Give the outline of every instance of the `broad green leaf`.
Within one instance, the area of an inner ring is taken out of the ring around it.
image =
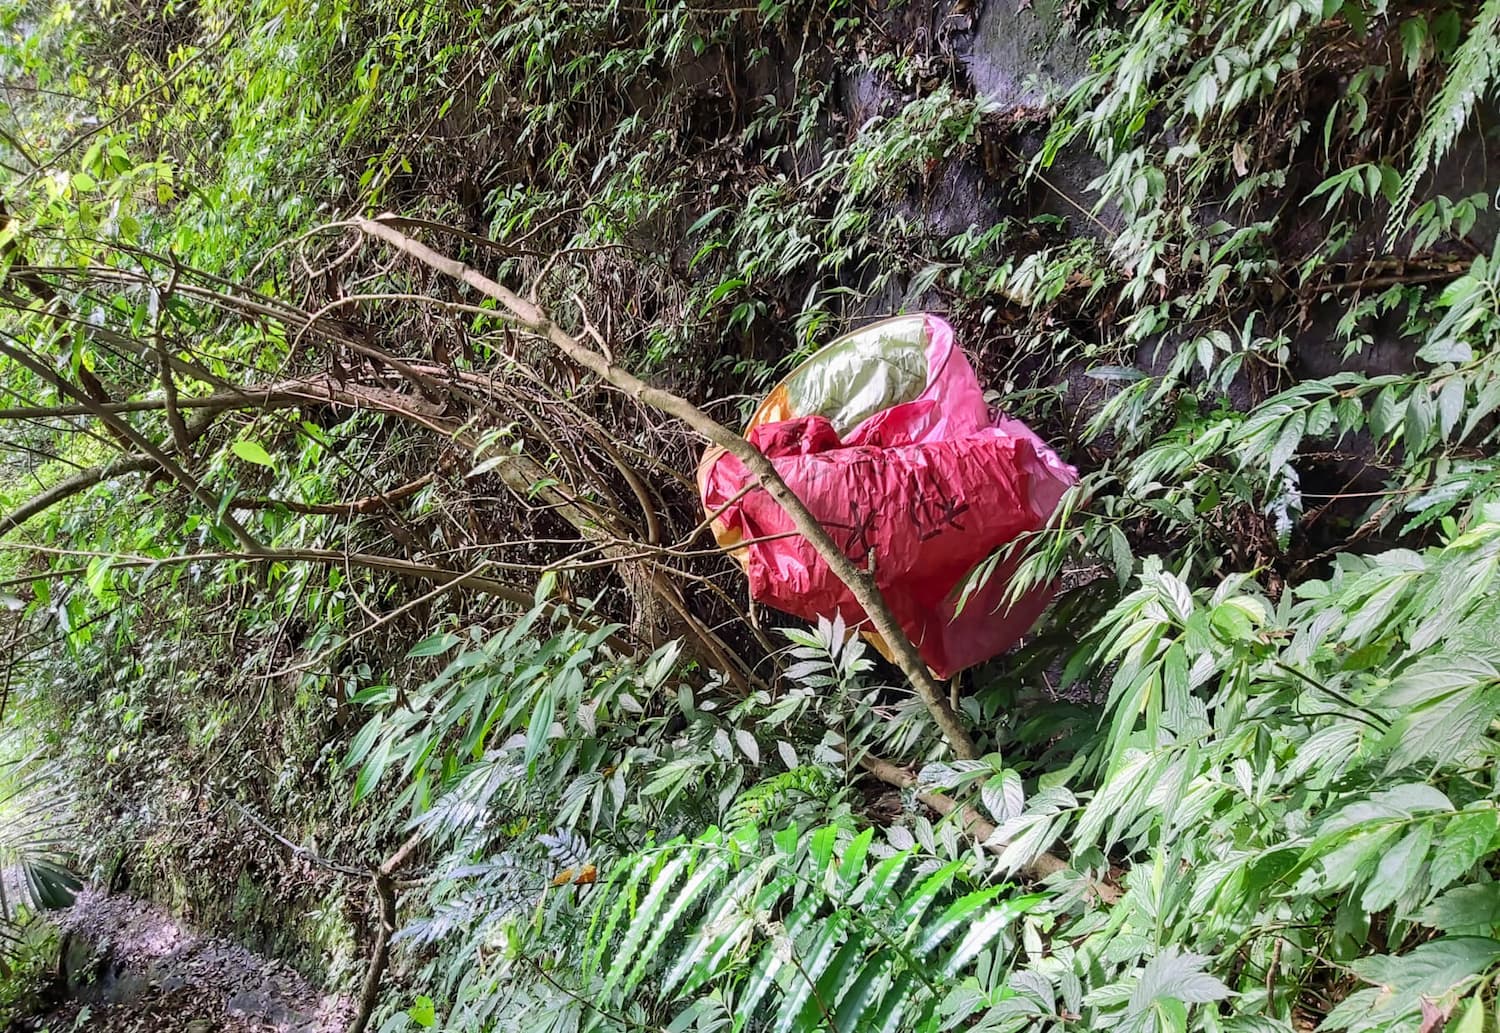
[[[1421,911],[1419,918],[1421,922],[1447,933],[1459,935],[1491,935],[1500,929],[1500,883],[1488,882],[1456,887],[1445,892]]]
[[[1491,850],[1500,834],[1500,814],[1491,806],[1483,806],[1478,809],[1457,813],[1443,828],[1436,838],[1436,846],[1431,860],[1429,877],[1433,888],[1443,888],[1468,871]]]
[[[433,1028],[436,1024],[436,1010],[432,999],[426,996],[418,995],[412,1007],[408,1009],[407,1014],[413,1023],[423,1028]]]
[[[1421,944],[1404,955],[1383,955],[1357,959],[1349,965],[1359,977],[1369,982],[1403,994],[1422,994],[1435,998],[1463,984],[1467,979],[1487,971],[1500,961],[1500,941],[1482,937],[1449,936]]]
[[[1456,1023],[1452,1027],[1453,1033],[1483,1033],[1487,1008],[1482,994],[1476,993],[1462,1008]]]
[[[237,456],[246,462],[271,468],[275,468],[275,463],[272,457],[262,446],[255,442],[243,440],[239,440],[231,444],[231,451]]]
[[[1381,856],[1373,877],[1367,885],[1362,898],[1363,909],[1372,912],[1382,910],[1400,899],[1419,874],[1432,841],[1432,827],[1430,822],[1420,822],[1409,833]]]

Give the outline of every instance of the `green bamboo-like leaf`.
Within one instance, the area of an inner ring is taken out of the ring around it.
[[[755,1015],[762,999],[776,982],[784,968],[792,968],[795,976],[795,967],[792,963],[792,957],[799,949],[799,942],[803,933],[814,919],[823,901],[818,894],[808,894],[793,910],[784,923],[784,931],[776,934],[763,947],[760,958],[751,974],[749,982],[738,1002],[745,1016]]]
[[[876,830],[871,826],[860,832],[846,847],[837,871],[835,895],[842,897],[849,893],[856,885],[863,872],[864,861]]]
[[[556,697],[552,691],[544,690],[534,704],[527,729],[524,762],[529,768],[547,745],[549,735],[555,713]]]
[[[357,775],[352,794],[353,802],[358,803],[370,794],[379,783],[390,759],[390,739],[381,738],[371,751]]]
[[[1005,884],[971,892],[950,904],[941,915],[922,930],[922,938],[914,946],[914,954],[924,956],[937,948],[958,925],[977,912],[997,896],[1011,888]]]
[[[784,874],[757,889],[749,900],[732,900],[726,902],[723,914],[702,926],[706,929],[722,929],[707,946],[700,961],[692,968],[690,976],[683,983],[681,993],[685,995],[693,993],[716,975],[730,953],[748,939],[754,928],[756,914],[770,911],[785,892],[796,884],[795,875]],[[764,877],[765,868],[750,872],[754,877],[753,883]],[[736,920],[731,921],[730,916],[737,910],[741,912]]]
[[[347,768],[357,767],[365,758],[374,744],[379,734],[386,726],[380,715],[375,715],[368,719],[351,742],[345,762]]]
[[[817,979],[817,993],[808,997],[797,1016],[793,1028],[807,1031],[828,1029],[828,1021],[852,986],[854,974],[868,958],[869,948],[863,932],[855,928]]]
[[[856,891],[855,899],[866,908],[873,908],[882,906],[892,891],[906,864],[914,856],[911,850],[905,850],[881,861]]]
[[[1033,896],[1005,902],[995,907],[984,916],[969,925],[963,937],[946,960],[942,971],[946,977],[953,978],[998,936],[1002,931],[1043,898]]]
[[[840,1031],[864,1029],[863,1020],[865,1013],[881,993],[889,977],[894,961],[893,953],[886,950],[875,950],[868,958],[839,1004],[831,1027]]]
[[[914,973],[908,970],[901,973],[883,994],[879,1009],[869,1022],[859,1028],[877,1033],[901,1033],[918,1028],[920,1024],[920,1018],[906,1019],[906,1011],[918,1002],[918,991],[922,989]],[[927,998],[919,1003],[923,1009],[930,1008],[932,1003],[931,997],[923,990],[922,997]]]
[[[821,875],[827,869],[832,858],[837,839],[837,827],[830,825],[816,830],[809,838],[809,854],[814,871]]]
[[[462,641],[459,636],[451,632],[443,632],[429,636],[414,646],[405,654],[409,658],[417,658],[435,656],[443,654]]]
[[[29,890],[31,902],[37,907],[45,909],[59,909],[71,906],[83,884],[81,879],[66,867],[45,857],[29,856],[20,859],[20,867]],[[54,843],[33,835],[26,844],[28,850],[32,852],[64,847],[63,843]]]

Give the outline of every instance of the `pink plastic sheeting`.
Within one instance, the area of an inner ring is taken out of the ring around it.
[[[1035,588],[1007,610],[998,608],[1013,570],[1003,567],[955,614],[960,589],[969,573],[997,548],[1044,525],[1077,474],[1020,421],[991,415],[970,362],[953,343],[952,329],[944,320],[926,316],[928,384],[917,398],[875,412],[841,438],[827,418],[813,414],[752,427],[746,434],[851,559],[870,570],[897,620],[933,671],[942,678],[992,657],[1013,645],[1029,630],[1054,595],[1050,587]],[[731,454],[709,452],[698,473],[705,512],[725,511],[715,520],[715,532],[722,544],[735,548],[748,573],[753,599],[808,620],[839,614],[884,646],[868,628],[864,611],[801,535],[758,541],[793,530],[791,520],[763,489],[729,503],[750,481],[743,464]]]

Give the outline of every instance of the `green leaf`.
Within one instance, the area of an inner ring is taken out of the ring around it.
[[[1349,964],[1355,974],[1368,982],[1407,994],[1422,994],[1435,998],[1445,994],[1471,977],[1488,970],[1500,959],[1500,941],[1482,937],[1453,937],[1449,936],[1420,945],[1405,955],[1385,955],[1356,959]]]
[[[779,1020],[773,1029],[773,1033],[791,1033],[822,979],[824,972],[837,957],[836,952],[844,941],[844,935],[850,921],[846,912],[837,911],[824,920],[812,945],[800,955],[790,991],[778,1006]],[[826,1003],[831,1007],[831,997]]]
[[[1129,582],[1133,569],[1134,558],[1128,539],[1118,526],[1111,524],[1107,530],[1112,562],[1118,584],[1123,588]]]
[[[1384,437],[1392,431],[1398,423],[1400,418],[1397,408],[1397,394],[1394,387],[1386,387],[1378,393],[1369,413],[1369,427],[1376,437]]]
[[[830,1028],[840,1030],[861,1030],[866,1028],[862,1017],[875,1000],[892,967],[894,955],[887,951],[876,951],[870,956],[840,1001]]]
[[[814,1030],[826,1027],[822,1008],[836,1008],[846,998],[862,962],[869,960],[871,956],[862,932],[855,929],[817,980],[817,994],[805,1002],[793,1028],[801,1030]]]
[[[1424,387],[1419,387],[1409,398],[1405,416],[1403,435],[1405,446],[1408,450],[1419,450],[1425,446],[1433,427],[1433,406],[1432,399]]]
[[[1432,841],[1432,830],[1430,822],[1422,822],[1381,857],[1374,876],[1366,887],[1361,904],[1366,911],[1373,912],[1382,910],[1398,900],[1418,876]]]
[[[708,300],[710,304],[716,304],[735,291],[745,286],[746,280],[738,278],[731,278],[716,285],[709,293]]]
[[[1462,364],[1472,361],[1473,356],[1472,348],[1466,342],[1453,338],[1443,338],[1431,341],[1422,347],[1417,353],[1417,357],[1423,361],[1436,365],[1445,363]]]
[[[1279,434],[1276,442],[1270,452],[1266,468],[1273,473],[1279,471],[1295,454],[1301,442],[1306,422],[1306,412],[1297,412],[1287,420]]]
[[[554,686],[549,685],[543,689],[533,705],[527,728],[524,758],[524,762],[529,769],[535,760],[547,746],[556,712],[556,694]]]
[[[1232,993],[1221,980],[1203,971],[1212,958],[1168,947],[1151,959],[1144,967],[1127,1006],[1127,1014],[1146,1010],[1152,1003],[1164,998],[1171,998],[1187,1004],[1206,1003],[1224,999]]]
[[[1462,378],[1456,375],[1447,378],[1439,394],[1437,404],[1439,432],[1443,439],[1449,438],[1463,412],[1466,399],[1466,384]]]
[[[841,897],[853,890],[862,874],[865,857],[872,842],[875,830],[872,826],[861,831],[846,847],[837,870],[835,895]]]
[[[947,976],[954,977],[961,971],[982,951],[989,947],[996,937],[1019,917],[1039,904],[1044,898],[1036,894],[1002,902],[991,909],[983,917],[969,925],[950,955],[945,959],[943,969]]]
[[[689,852],[683,851],[671,857],[653,880],[649,890],[631,916],[624,937],[614,952],[612,962],[600,993],[606,997],[633,967],[641,946],[658,928],[658,919],[669,896],[676,887],[678,873],[689,863]]]
[[[271,468],[275,467],[274,461],[269,453],[259,444],[251,441],[241,440],[231,444],[231,451],[238,457],[247,462]]]
[[[350,745],[345,765],[350,768],[357,766],[365,759],[381,730],[386,726],[380,714],[369,719],[355,736]]]
[[[381,738],[358,773],[352,792],[352,800],[357,803],[364,799],[379,783],[390,760],[390,740]]]
[[[933,951],[962,923],[982,911],[989,902],[1010,888],[1003,884],[998,886],[988,887],[969,893],[950,904],[941,915],[923,929],[921,939],[914,946],[915,954],[926,955]]]
[[[418,996],[414,1004],[407,1012],[408,1017],[416,1024],[424,1028],[433,1028],[436,1024],[436,1013],[434,1004],[430,997]]]
[[[816,920],[817,911],[823,901],[815,894],[810,894],[795,906],[785,920],[783,929],[774,932],[763,948],[737,1003],[749,1014],[756,1014],[762,1000],[776,984],[784,968],[793,968],[790,978],[797,978],[791,960],[800,953],[802,936],[808,926]]]
[[[1110,365],[1103,365],[1088,370],[1085,375],[1093,379],[1104,381],[1118,381],[1133,382],[1147,379],[1147,374],[1136,368]]]
[[[1492,935],[1500,926],[1500,883],[1488,882],[1457,887],[1444,893],[1421,911],[1419,921],[1447,933],[1463,935]]]
[[[407,659],[435,656],[446,652],[462,641],[461,637],[451,632],[442,632],[430,636],[424,639],[411,648],[406,654]]]
[[[1500,815],[1493,807],[1485,806],[1481,809],[1461,812],[1450,819],[1438,837],[1430,866],[1429,880],[1434,888],[1442,888],[1467,872],[1492,849],[1492,845],[1500,833]]]
[[[687,236],[693,236],[706,227],[719,215],[726,211],[726,206],[717,206],[710,209],[693,222],[689,227],[686,233]]]
[[[591,973],[598,970],[603,964],[604,957],[611,945],[619,922],[632,907],[639,884],[649,873],[654,861],[652,854],[640,854],[621,861],[605,885],[608,894],[602,896],[601,903],[596,909],[591,922],[590,936],[595,948],[589,955],[585,971]]]
[[[717,888],[729,864],[728,855],[715,849],[716,843],[710,842],[705,856],[696,857],[698,867],[682,884],[667,908],[655,922],[650,937],[642,947],[636,961],[622,982],[622,991],[633,991],[647,971],[649,963],[657,957],[659,949],[669,934],[673,932],[680,918],[690,909],[698,905],[706,893]]]
[[[829,867],[837,840],[838,828],[829,824],[813,832],[809,838],[809,857],[812,869],[819,875]]]
[[[758,744],[753,734],[744,729],[736,728],[734,732],[734,738],[740,749],[749,760],[752,765],[760,765],[760,753]]]
[[[1482,993],[1476,993],[1469,1001],[1457,1021],[1452,1027],[1452,1033],[1483,1033],[1485,1024],[1486,1008]]]

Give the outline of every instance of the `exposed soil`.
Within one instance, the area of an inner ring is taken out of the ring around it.
[[[11,1028],[58,1033],[75,1030],[133,1033],[336,1033],[346,1028],[355,1008],[347,997],[324,995],[288,966],[262,957],[231,941],[199,934],[153,904],[123,895],[108,896],[89,889],[56,920],[63,936],[60,980],[69,999],[50,1011]]]

